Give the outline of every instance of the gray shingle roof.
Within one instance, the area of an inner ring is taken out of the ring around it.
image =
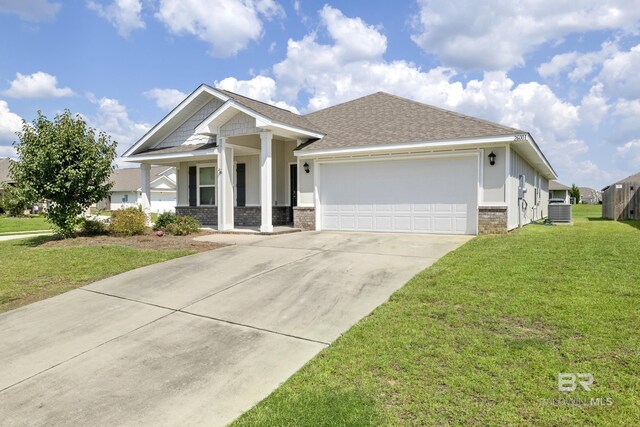
[[[111,191],[135,191],[141,187],[141,175],[140,168],[125,168],[121,169],[117,169],[111,174],[110,179],[114,184]],[[155,166],[151,168],[151,181],[152,181],[158,178],[162,172],[166,171],[170,167],[164,166]]]
[[[521,134],[526,132],[513,128],[428,105],[382,92],[378,92],[373,94],[308,114],[305,117],[327,136],[315,141],[302,145],[298,149],[320,149],[405,143]]]
[[[281,108],[259,101],[237,94],[233,92],[217,88],[217,90],[228,96],[240,104],[266,117],[284,124],[312,131],[316,132],[320,132],[314,124],[304,117],[285,109]]]
[[[569,190],[572,188],[570,187],[565,185],[558,182],[558,181],[553,180],[549,182],[549,190]]]
[[[216,147],[216,143],[203,143],[199,144],[187,144],[176,146],[169,147],[155,148],[150,149],[140,152],[135,155],[130,157],[141,156],[151,154],[163,154],[184,153],[210,149]]]

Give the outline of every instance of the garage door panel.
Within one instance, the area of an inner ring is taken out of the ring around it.
[[[418,232],[423,232],[428,233],[432,232],[431,219],[431,217],[419,217],[419,216],[413,218],[413,231]]]
[[[477,158],[473,156],[451,158],[371,161],[321,164],[319,170],[320,219],[322,229],[449,233],[475,234],[477,226]],[[339,217],[336,222],[334,214]]]
[[[412,225],[411,216],[394,216],[393,221],[393,229],[396,231],[400,231],[404,232],[407,231],[412,231]]]

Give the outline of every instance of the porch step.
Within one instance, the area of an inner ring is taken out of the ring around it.
[[[239,227],[231,230],[221,231],[217,230],[216,226],[211,226],[203,225],[202,229],[210,232],[213,234],[224,234],[247,235],[247,234],[254,235],[262,235],[266,236],[286,234],[300,232],[302,231],[302,229],[285,226],[274,226],[274,230],[271,232],[260,232],[258,228],[250,227]]]

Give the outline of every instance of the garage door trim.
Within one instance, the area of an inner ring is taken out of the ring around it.
[[[319,158],[313,160],[313,166],[314,172],[313,177],[316,231],[322,230],[322,206],[320,198],[320,192],[321,184],[320,179],[322,164],[366,162],[383,162],[407,160],[421,160],[419,159],[431,160],[441,158],[475,157],[477,161],[476,167],[476,225],[475,229],[477,234],[479,227],[479,217],[477,210],[481,203],[482,190],[481,186],[483,170],[483,163],[481,160],[482,149],[464,152],[426,153],[389,155],[370,156],[365,158],[359,157],[334,158],[328,159]]]

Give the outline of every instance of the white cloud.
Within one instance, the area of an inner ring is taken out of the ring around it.
[[[602,69],[596,78],[604,84],[604,89],[607,94],[629,99],[640,98],[640,74],[638,71],[640,68],[640,44],[625,52],[617,52],[603,62]]]
[[[127,37],[133,30],[145,28],[145,24],[141,17],[142,5],[140,0],[114,0],[110,5],[104,6],[94,1],[87,1],[87,7],[97,12],[99,16],[103,17],[114,26],[122,37]]]
[[[565,71],[574,64],[578,56],[577,52],[570,52],[566,53],[560,54],[554,56],[551,61],[541,64],[537,69],[539,75],[544,78],[557,77],[560,73]]]
[[[298,113],[296,108],[282,101],[275,101],[276,91],[276,82],[271,78],[264,76],[257,76],[250,80],[238,80],[232,77],[226,78],[219,82],[215,82],[215,86],[233,92],[285,109]]]
[[[619,160],[623,160],[625,163],[634,167],[637,169],[640,164],[640,139],[634,139],[617,148],[616,151],[616,156]]]
[[[15,157],[15,151],[11,144],[18,139],[15,133],[22,129],[22,118],[18,115],[10,110],[8,103],[4,100],[0,100],[0,157]]]
[[[616,43],[610,42],[604,42],[599,51],[580,53],[574,51],[553,56],[551,61],[541,64],[537,69],[538,73],[544,78],[557,77],[562,73],[566,72],[570,81],[575,82],[583,80],[590,75],[607,60],[618,53],[618,47]]]
[[[39,71],[30,75],[24,75],[20,73],[16,73],[16,79],[10,82],[10,86],[7,90],[3,91],[4,95],[17,98],[36,98],[59,97],[71,96],[75,94],[69,87],[61,88],[57,87],[57,77],[44,72]]]
[[[164,88],[155,88],[148,91],[144,92],[144,95],[149,98],[154,99],[156,104],[160,109],[168,111],[174,108],[187,97],[187,94],[176,89]]]
[[[319,43],[314,31],[300,40],[288,40],[287,57],[273,67],[275,79],[269,79],[269,97],[282,98],[291,103],[300,98],[301,92],[308,96],[307,105],[302,108],[308,112],[383,90],[404,97],[490,120],[531,132],[558,170],[568,175],[588,150],[586,142],[575,135],[582,123],[581,106],[562,100],[546,85],[535,82],[516,84],[503,72],[485,72],[483,78],[471,80],[464,84],[456,80],[457,74],[452,68],[441,67],[425,70],[408,61],[387,61],[383,59],[386,48],[386,40],[380,31],[356,18],[349,18],[328,6],[321,11],[322,21],[333,41],[328,44]],[[592,97],[585,100],[585,113],[593,120],[599,119],[599,89],[593,89]],[[350,50],[352,40],[360,40],[356,48]]]
[[[19,16],[23,20],[33,22],[48,22],[54,19],[62,6],[61,3],[50,2],[47,0],[2,0],[0,3],[0,13],[13,13]]]
[[[179,35],[190,34],[210,44],[209,53],[215,56],[225,57],[233,55],[247,46],[249,42],[258,40],[262,36],[263,27],[261,16],[267,19],[285,15],[281,5],[272,0],[161,0],[156,16],[174,34]]]
[[[588,94],[583,97],[580,108],[580,118],[583,123],[589,125],[593,129],[598,129],[600,123],[606,116],[610,110],[610,106],[608,103],[608,99],[603,93],[603,86],[600,82],[591,87]]]
[[[110,135],[112,139],[118,142],[118,152],[122,153],[150,129],[150,125],[146,123],[138,123],[131,119],[125,106],[120,104],[118,100],[106,97],[98,98],[91,94],[88,94],[89,100],[96,105],[97,110],[95,115],[86,117],[88,123],[93,127]]]
[[[478,1],[474,0],[450,1],[440,1],[418,0],[419,12],[414,21],[416,33],[412,38],[425,52],[437,55],[445,65],[464,69],[505,70],[524,65],[526,55],[542,44],[560,41],[564,36],[580,32],[615,29],[632,32],[638,29],[640,13],[636,0],[606,0],[595,2],[584,0],[532,0],[512,1],[494,0]]]

